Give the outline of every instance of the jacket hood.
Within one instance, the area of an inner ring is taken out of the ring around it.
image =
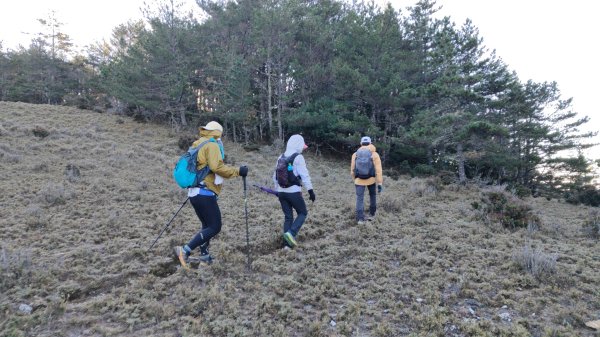
[[[222,133],[221,131],[217,130],[210,130],[200,129],[199,132],[200,137],[209,138],[219,139],[221,137]]]
[[[368,149],[372,152],[376,152],[376,148],[373,144],[370,144],[365,146],[361,146],[361,148],[364,147],[370,148]]]
[[[293,154],[294,153],[302,153],[303,150],[305,145],[304,138],[300,135],[292,135],[289,139],[286,146],[286,150],[284,154],[287,157]]]

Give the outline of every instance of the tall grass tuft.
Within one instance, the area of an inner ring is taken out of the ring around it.
[[[4,143],[0,143],[0,161],[10,163],[19,163],[22,159],[22,155],[21,155],[17,153],[12,149],[11,148],[9,144]]]
[[[18,284],[26,284],[26,282],[31,273],[31,256],[25,251],[11,251],[3,247],[0,251],[0,293]]]
[[[57,205],[61,205],[66,203],[66,201],[74,197],[74,192],[63,185],[64,184],[49,183],[39,192],[45,202],[52,206]]]
[[[583,225],[583,231],[585,235],[591,238],[596,239],[600,239],[600,211],[596,210],[592,210],[589,214],[588,218]]]
[[[522,269],[538,278],[554,274],[556,271],[557,254],[546,254],[539,248],[533,249],[530,245],[525,245],[522,250],[513,255],[513,261],[517,263]]]
[[[47,217],[44,212],[44,211],[40,206],[36,205],[29,205],[25,210],[25,221],[28,226],[33,229],[40,228],[45,226],[47,222]]]

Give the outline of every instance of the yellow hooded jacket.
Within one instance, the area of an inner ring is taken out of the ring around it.
[[[353,180],[356,185],[367,186],[377,183],[378,185],[383,184],[382,167],[381,163],[381,159],[379,155],[376,151],[376,147],[372,144],[370,144],[365,146],[361,146],[361,148],[369,148],[372,154],[372,158],[375,169],[376,176],[365,179],[356,178],[354,171],[355,167],[356,153],[352,154],[351,165],[351,175]]]
[[[210,172],[204,180],[206,187],[218,195],[220,194],[222,185],[215,185],[215,173],[224,178],[230,178],[239,176],[239,168],[226,165],[223,161],[219,145],[215,142],[209,142],[203,146],[198,153],[197,162],[197,168],[200,169],[208,165],[210,170]],[[217,130],[208,130],[200,129],[200,138],[193,143],[192,148],[211,138],[217,139],[221,137],[221,132]]]

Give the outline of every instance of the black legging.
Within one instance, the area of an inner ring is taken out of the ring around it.
[[[188,244],[189,248],[193,251],[196,247],[201,246],[202,253],[207,253],[208,246],[211,238],[217,235],[221,230],[222,223],[220,210],[218,205],[216,196],[198,195],[190,198],[190,201],[196,213],[202,224],[202,228]]]

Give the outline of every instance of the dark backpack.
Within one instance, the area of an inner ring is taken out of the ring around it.
[[[301,179],[293,173],[293,163],[296,157],[300,153],[295,153],[286,158],[283,154],[278,158],[276,169],[276,178],[279,185],[284,188],[290,187],[294,185],[301,186]]]
[[[375,169],[372,157],[372,152],[367,148],[361,148],[356,152],[355,165],[355,169],[354,171],[355,177],[362,179],[367,179],[375,176]]]
[[[190,147],[188,151],[180,157],[174,169],[173,176],[178,185],[182,188],[187,188],[198,187],[208,174],[210,171],[208,165],[199,170],[197,168],[197,158],[199,150],[211,140],[200,143],[197,147]]]

